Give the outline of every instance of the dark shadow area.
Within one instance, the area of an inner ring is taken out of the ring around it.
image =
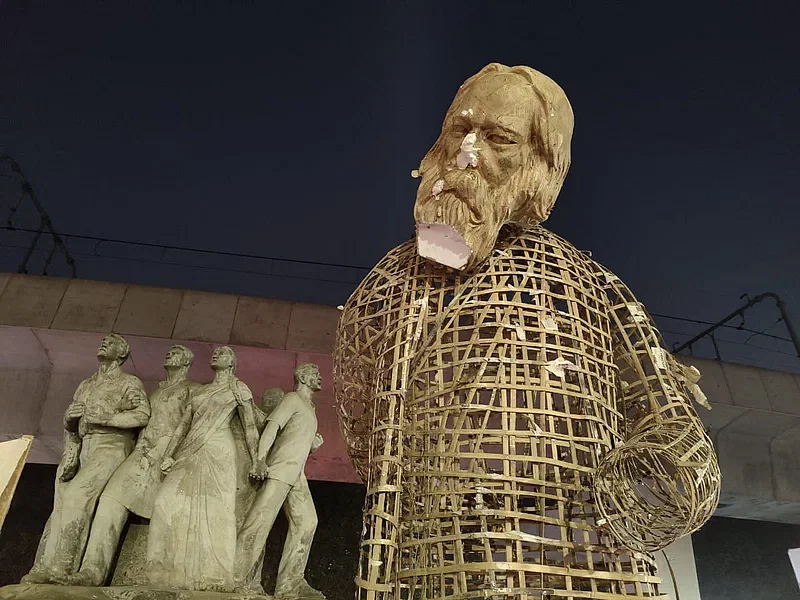
[[[355,592],[354,577],[356,569],[364,490],[361,485],[328,482],[310,481],[309,483],[317,509],[319,522],[307,570],[307,578],[310,584],[324,593],[329,600],[351,600]],[[28,571],[33,563],[39,539],[52,509],[56,465],[28,464],[24,469],[8,515],[0,535],[0,586],[17,583]],[[287,530],[286,518],[280,515],[268,540],[265,557],[264,586],[270,593],[274,588],[278,565]]]
[[[699,531],[692,535],[692,540],[701,595],[703,600],[800,600],[800,593],[788,555],[788,549],[800,547],[800,525],[795,525],[718,517],[712,519]]]

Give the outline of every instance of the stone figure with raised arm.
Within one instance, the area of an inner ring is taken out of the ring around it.
[[[214,349],[211,361],[215,379],[209,384],[201,386],[192,392],[184,415],[165,451],[160,467],[166,475],[156,495],[148,534],[147,555],[147,579],[149,584],[178,589],[229,592],[234,589],[234,563],[237,529],[235,512],[236,496],[236,443],[232,428],[233,421],[238,418],[244,431],[251,462],[256,458],[258,435],[254,419],[254,406],[250,389],[235,376],[236,359],[234,351],[227,346]]]
[[[130,513],[147,519],[151,517],[156,494],[162,480],[161,463],[168,445],[185,412],[191,391],[200,386],[187,378],[194,357],[192,351],[184,345],[174,345],[167,351],[163,365],[166,372],[166,380],[161,382],[149,397],[151,412],[150,420],[142,432],[133,451],[111,477],[99,500],[80,571],[70,580],[73,585],[100,586],[107,580],[119,543],[121,534]]]
[[[660,597],[652,552],[699,528],[713,513],[720,494],[719,470],[714,450],[693,405],[706,401],[696,384],[697,372],[681,364],[666,351],[651,318],[622,281],[602,265],[544,227],[570,166],[573,112],[565,93],[552,79],[528,67],[490,64],[461,85],[444,119],[440,135],[413,175],[420,177],[414,210],[416,237],[391,250],[362,281],[343,308],[333,357],[336,402],[349,452],[367,487],[357,583],[358,600],[450,598],[602,598],[607,600]],[[624,241],[633,250],[641,238]]]
[[[317,365],[306,363],[297,366],[294,375],[296,387],[294,391],[287,393],[267,415],[266,425],[259,441],[258,456],[252,474],[253,479],[266,481],[258,492],[238,536],[236,556],[236,573],[237,587],[242,591],[257,591],[260,586],[260,557],[278,513],[283,507],[289,523],[289,528],[278,571],[275,593],[276,598],[300,598],[312,600],[324,600],[323,594],[310,586],[305,579],[305,571],[317,523],[317,514],[304,472],[305,463],[310,453],[324,442],[317,430],[317,420],[312,395],[321,389],[322,379]]]
[[[142,382],[135,376],[125,372],[121,368],[131,352],[129,345],[123,337],[111,333],[104,338],[98,350],[99,370],[79,385],[64,416],[65,450],[57,471],[54,507],[41,538],[34,567],[23,579],[23,583],[65,583],[79,568],[97,502],[111,476],[134,448],[138,430],[148,423],[150,408]]]

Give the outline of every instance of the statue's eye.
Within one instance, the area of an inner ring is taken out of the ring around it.
[[[507,136],[497,133],[493,133],[488,135],[486,139],[493,144],[506,145],[514,144],[515,142]]]

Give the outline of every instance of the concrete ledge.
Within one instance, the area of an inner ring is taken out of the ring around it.
[[[238,296],[192,291],[185,291],[171,337],[188,340],[229,343],[238,300]]]
[[[0,273],[0,325],[96,333],[114,332],[126,335],[240,345],[253,347],[328,354],[332,351],[339,312],[335,307],[244,296],[73,279],[67,279]]]
[[[60,305],[51,325],[52,328],[93,332],[111,332],[119,311],[126,289],[125,285],[107,282],[73,279],[69,283]]]
[[[18,326],[49,328],[53,321],[69,281],[68,279],[26,275],[12,275],[7,282],[0,298],[0,324]]]
[[[139,286],[129,286],[122,301],[118,316],[113,329],[115,333],[141,335],[150,337],[171,338],[180,309],[183,291],[165,288],[154,288]]]
[[[230,337],[231,343],[259,347],[279,349],[285,349],[289,327],[292,303],[287,301],[241,296],[238,301],[238,306]]]

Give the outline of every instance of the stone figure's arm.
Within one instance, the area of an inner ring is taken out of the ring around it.
[[[81,382],[75,392],[72,401],[65,412],[64,417],[64,428],[67,433],[76,436],[78,435],[78,425],[80,420],[83,416],[84,410],[83,390],[85,386],[85,382]]]
[[[258,443],[257,459],[261,462],[265,460],[275,441],[281,425],[274,420],[269,420],[267,423]]]
[[[64,417],[64,448],[61,461],[59,479],[65,482],[71,480],[78,472],[80,465],[80,455],[82,444],[79,429],[79,423],[84,411],[84,405],[82,394],[84,383],[81,383],[76,390],[72,401],[66,411]]]
[[[264,411],[257,406],[253,405],[253,414],[256,428],[259,435],[263,430],[266,424],[267,420],[267,416]]]
[[[269,470],[266,461],[266,459],[274,443],[281,426],[281,424],[271,418],[267,423],[257,443],[258,445],[256,455],[253,461],[253,466],[250,473],[250,478],[256,481],[265,479],[268,475]],[[274,411],[270,417],[273,417]]]
[[[650,317],[626,286],[614,275],[606,273],[606,290],[609,302],[615,363],[619,367],[617,408],[621,416],[622,443],[605,455],[599,464],[595,479],[596,496],[609,528],[624,545],[637,551],[654,551],[699,528],[710,518],[717,505],[720,491],[720,472],[712,443],[694,409],[693,400],[710,408],[696,383],[700,373],[679,363],[663,346],[663,342]]]
[[[164,454],[164,461],[172,461],[176,449],[186,436],[190,430],[193,417],[193,413],[190,403],[184,412],[180,422],[173,434],[167,447]],[[165,469],[162,462],[162,470],[169,470]]]
[[[125,401],[134,407],[131,409],[119,412],[111,416],[105,424],[108,426],[123,429],[131,429],[140,428],[146,426],[149,420],[150,414],[150,404],[141,381],[137,379],[127,384],[125,392]]]
[[[251,463],[255,463],[257,456],[257,451],[259,443],[258,432],[255,420],[254,407],[252,396],[248,388],[246,393],[240,393],[237,397],[237,407],[238,415],[241,421],[245,436],[246,445],[251,459]]]

